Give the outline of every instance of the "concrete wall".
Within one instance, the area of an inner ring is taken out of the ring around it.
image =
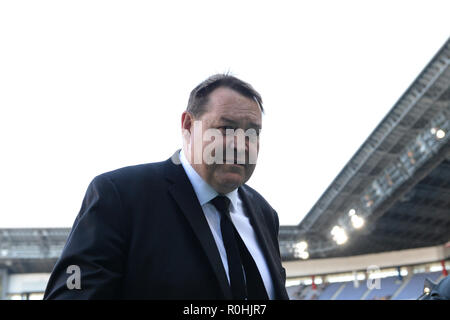
[[[30,273],[28,274],[15,274],[9,275],[8,287],[7,292],[8,295],[36,292],[44,292],[51,273]]]
[[[432,247],[395,251],[373,254],[339,258],[319,259],[283,262],[283,266],[286,268],[287,278],[294,278],[304,276],[339,273],[366,270],[370,267],[387,268],[389,267],[404,266],[432,262],[444,260],[450,257],[450,247],[443,245]]]

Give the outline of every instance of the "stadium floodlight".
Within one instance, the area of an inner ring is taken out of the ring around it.
[[[332,237],[333,235],[333,240],[339,245],[341,245],[348,241],[348,237],[345,231],[342,227],[338,226],[334,226],[332,230],[331,231]]]
[[[444,138],[446,134],[444,130],[440,129],[436,131],[436,138],[438,139],[442,139]]]
[[[354,209],[350,209],[348,213],[349,216],[351,217],[355,215],[356,214],[356,210]]]
[[[304,251],[300,253],[300,258],[304,260],[308,259],[309,257],[309,253],[306,251]]]
[[[354,228],[357,229],[361,228],[364,224],[364,219],[359,216],[355,214],[351,218],[351,222]]]
[[[294,249],[298,251],[298,252],[302,252],[306,250],[308,246],[306,241],[301,241],[294,244]]]
[[[296,244],[296,245],[300,252],[301,251],[305,251],[307,249],[308,245],[306,241],[300,241],[300,242]]]
[[[301,241],[299,242],[298,242],[293,245],[294,247],[294,253],[295,257],[299,257],[302,259],[308,259],[309,255],[309,254],[306,250],[308,246],[307,242],[305,241]]]

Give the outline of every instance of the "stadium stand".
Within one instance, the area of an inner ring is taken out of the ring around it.
[[[422,294],[424,286],[424,282],[426,278],[430,279],[434,282],[441,278],[442,274],[441,272],[435,272],[431,273],[425,273],[415,274],[411,277],[406,285],[403,289],[393,300],[411,300],[416,299]]]
[[[371,288],[367,284],[366,280],[358,282],[357,288],[354,281],[349,281],[329,283],[317,286],[316,291],[310,286],[301,284],[287,287],[290,299],[295,300],[387,300],[417,300],[423,292],[425,278],[437,283],[445,277],[442,270],[435,272],[424,272],[416,273],[408,277],[402,277],[401,279],[397,276],[392,276],[380,278],[379,287],[375,286]]]
[[[367,293],[363,298],[365,300],[389,300],[397,291],[404,282],[397,277],[388,277],[381,279],[380,288],[378,289],[369,289]],[[416,296],[416,298],[421,295],[421,290]],[[423,287],[423,282],[422,285]]]
[[[319,293],[318,300],[331,300],[337,292],[343,285],[342,283],[331,283],[327,285],[326,286],[320,294]]]
[[[356,287],[355,286],[353,281],[349,282],[347,282],[344,288],[340,293],[335,299],[338,300],[360,300],[364,293],[368,290],[366,286],[361,284]]]

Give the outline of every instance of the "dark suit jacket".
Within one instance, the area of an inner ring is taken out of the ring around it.
[[[210,229],[192,186],[182,166],[174,163],[169,159],[163,162],[127,167],[99,175],[90,184],[63,251],[52,272],[43,299],[232,299],[231,292],[220,256]],[[288,299],[285,287],[286,276],[281,261],[277,236],[279,227],[277,212],[252,188],[244,185],[237,189],[249,215],[272,276],[277,299]],[[81,274],[80,281],[81,289],[68,289],[66,283],[71,274],[66,269],[71,265],[79,266]]]

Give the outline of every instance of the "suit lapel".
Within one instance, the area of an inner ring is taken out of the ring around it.
[[[245,206],[250,219],[250,221],[254,230],[257,235],[262,250],[263,250],[266,261],[272,276],[273,283],[276,290],[278,299],[287,299],[285,286],[281,278],[281,271],[276,262],[279,258],[277,252],[279,251],[274,247],[273,242],[268,239],[269,231],[262,221],[264,218],[260,208],[254,205],[252,199],[250,199],[251,195],[245,191],[241,186],[238,190],[241,198]]]
[[[175,165],[170,158],[168,161],[166,177],[174,183],[169,188],[170,193],[178,205],[185,216],[198,239],[209,261],[218,281],[223,294],[226,299],[232,299],[232,295],[220,255],[209,226],[194,190],[181,164]]]

